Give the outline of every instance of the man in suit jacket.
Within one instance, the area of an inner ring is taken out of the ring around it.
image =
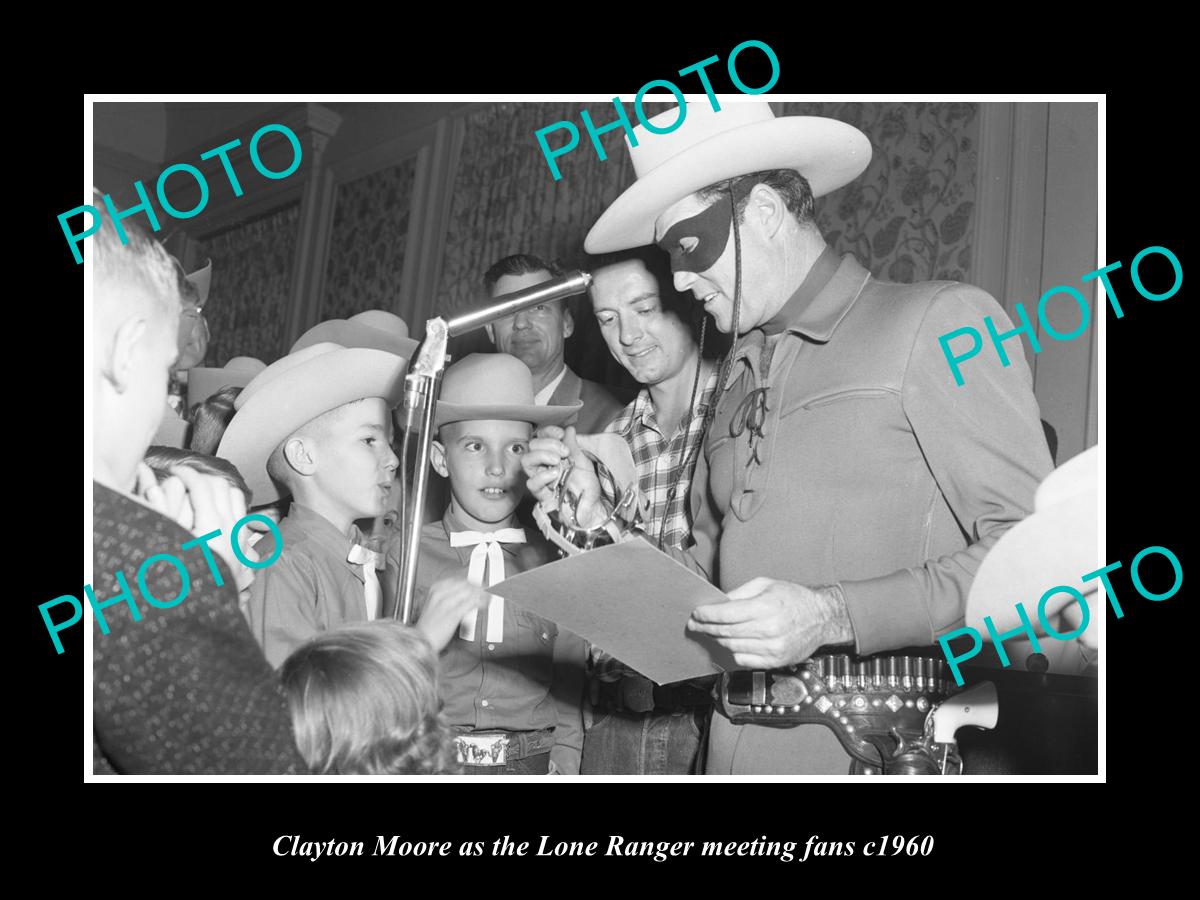
[[[575,425],[581,433],[600,433],[623,409],[626,401],[619,399],[610,388],[580,377],[566,365],[564,359],[565,341],[574,332],[574,322],[563,300],[558,300],[516,313],[487,326],[487,332],[497,349],[521,359],[533,373],[536,405],[574,405],[578,399],[584,402]],[[492,298],[539,284],[561,274],[554,265],[529,254],[516,254],[497,261],[484,275],[485,287]]]

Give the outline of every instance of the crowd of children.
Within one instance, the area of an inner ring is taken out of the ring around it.
[[[402,550],[397,530],[375,528],[388,508],[397,473],[392,413],[401,398],[408,360],[416,348],[399,316],[371,310],[347,320],[323,322],[308,331],[284,357],[270,364],[240,357],[221,368],[194,368],[189,372],[186,429],[173,422],[155,436],[178,446],[151,446],[144,456],[151,478],[140,478],[131,495],[145,504],[183,491],[180,467],[223,480],[252,508],[277,520],[283,551],[240,592],[239,607],[249,632],[282,682],[297,746],[310,772],[322,774],[575,774],[579,771],[587,646],[582,639],[483,590],[508,576],[554,560],[557,556],[535,528],[525,528],[517,517],[526,489],[520,459],[536,426],[572,422],[580,406],[536,405],[531,373],[524,363],[506,354],[476,354],[447,368],[435,418],[432,466],[448,483],[449,501],[443,517],[422,529],[413,626],[393,619]],[[276,553],[270,532],[253,536],[260,559]]]

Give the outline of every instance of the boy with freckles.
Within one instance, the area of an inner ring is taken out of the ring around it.
[[[430,584],[448,574],[466,572],[469,583],[486,588],[520,572],[556,560],[557,554],[535,529],[522,529],[515,513],[526,491],[521,461],[535,425],[561,424],[577,413],[579,406],[535,405],[531,372],[521,361],[507,354],[474,354],[447,369],[435,415],[437,438],[432,445],[431,465],[448,480],[451,498],[443,519],[423,527],[414,604],[417,611],[425,609]],[[581,638],[494,595],[485,609],[468,614],[441,655],[439,681],[446,719],[454,731],[457,753],[467,775],[578,774],[582,744],[582,715],[586,646]]]
[[[279,559],[256,577],[245,611],[253,633],[269,662],[277,669],[295,649],[317,634],[347,623],[369,621],[380,617],[383,595],[380,579],[383,557],[368,548],[355,522],[383,513],[399,461],[391,448],[391,410],[401,395],[406,360],[387,351],[317,342],[283,358],[255,377],[235,400],[235,412],[216,454],[235,464],[245,478],[257,503],[271,503],[290,493],[293,502],[279,526],[284,545]],[[484,602],[483,596],[461,580],[434,587],[434,600],[417,626],[438,649],[462,615]],[[260,541],[260,554],[274,554],[273,537]]]

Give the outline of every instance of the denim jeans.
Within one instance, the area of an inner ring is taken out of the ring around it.
[[[638,713],[626,710],[610,711],[596,709],[594,723],[585,733],[580,774],[686,775],[692,773],[700,746],[701,725],[708,713],[706,708],[687,708],[676,711],[657,710],[647,713]]]

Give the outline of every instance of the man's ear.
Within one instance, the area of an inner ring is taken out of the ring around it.
[[[311,448],[304,438],[298,436],[294,436],[286,441],[283,450],[283,456],[289,467],[301,475],[310,476],[315,472],[316,462]]]
[[[562,308],[563,318],[563,335],[564,339],[571,337],[574,331],[574,318],[564,299]]]
[[[103,360],[102,371],[118,393],[124,393],[129,386],[135,369],[135,358],[149,332],[149,323],[144,315],[131,315],[119,324],[107,349],[107,359]]]
[[[431,453],[430,460],[433,468],[442,478],[448,478],[448,467],[446,463],[445,450],[444,445],[438,440],[431,441]]]
[[[492,324],[485,324],[485,330],[488,337],[494,346],[496,346],[496,341]]]
[[[781,228],[789,215],[784,198],[778,192],[766,185],[760,183],[751,190],[748,199],[748,209],[753,211],[753,219],[765,238],[772,239]]]

